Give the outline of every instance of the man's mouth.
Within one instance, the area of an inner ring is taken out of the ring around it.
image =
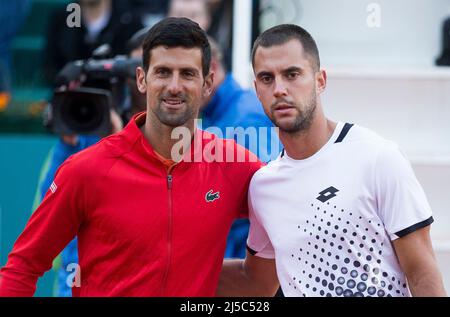
[[[162,102],[166,105],[164,106],[170,109],[174,109],[174,110],[178,109],[183,105],[185,104],[185,100],[184,99],[174,98],[164,98],[166,99],[162,99]]]
[[[291,105],[286,103],[280,103],[276,105],[274,109],[275,110],[282,110],[286,109],[295,108]]]
[[[278,103],[274,108],[274,112],[275,112],[278,114],[287,114],[294,110],[295,108],[295,107],[287,103]]]

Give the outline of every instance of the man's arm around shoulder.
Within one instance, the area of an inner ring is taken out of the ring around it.
[[[276,272],[275,259],[267,259],[253,255],[248,252],[245,260],[238,259],[224,260],[222,270],[216,295],[220,297],[269,297],[274,296],[279,287],[279,284]]]

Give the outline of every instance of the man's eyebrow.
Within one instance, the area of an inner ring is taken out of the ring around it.
[[[292,66],[287,68],[283,70],[282,71],[283,75],[284,74],[292,72],[298,72],[302,73],[304,70],[302,67],[298,66]],[[273,73],[268,71],[262,71],[258,73],[257,73],[256,77],[259,78],[263,77],[264,76],[273,76]]]
[[[196,75],[200,73],[198,69],[190,67],[185,67],[180,69],[182,70],[180,71],[185,72],[191,72],[195,74]]]
[[[200,73],[198,69],[191,67],[181,67],[180,70],[182,72],[191,72],[195,74],[199,74]],[[155,66],[154,67],[154,71],[161,70],[168,70],[172,71],[173,70],[171,67],[164,65],[157,65]]]
[[[170,70],[170,68],[166,66],[162,65],[157,65],[153,67],[154,71],[159,70]]]
[[[273,74],[271,72],[267,71],[262,71],[258,73],[257,73],[256,77],[259,78],[263,77],[264,76],[272,76]]]
[[[282,73],[300,72],[303,72],[303,68],[302,68],[298,66],[292,66],[288,68],[283,70]]]

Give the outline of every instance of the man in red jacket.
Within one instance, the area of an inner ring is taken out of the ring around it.
[[[135,116],[124,130],[71,157],[61,166],[40,207],[34,212],[25,229],[16,242],[6,265],[0,272],[0,296],[32,296],[39,276],[51,268],[52,261],[69,241],[78,236],[80,273],[78,286],[73,289],[73,296],[214,296],[221,269],[227,234],[234,218],[247,215],[247,192],[250,179],[261,164],[254,155],[230,140],[222,140],[196,128],[195,119],[198,115],[201,100],[210,94],[214,75],[209,71],[210,48],[206,35],[195,22],[182,18],[167,18],[156,25],[148,32],[143,47],[143,68],[137,68],[138,91],[147,94],[147,111]],[[174,135],[183,139],[173,139]]]

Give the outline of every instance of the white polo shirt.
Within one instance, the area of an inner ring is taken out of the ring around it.
[[[257,172],[251,182],[249,192],[250,220],[251,224],[247,245],[251,253],[264,258],[275,258],[278,277],[285,296],[410,296],[405,276],[401,270],[391,242],[396,239],[432,223],[432,213],[423,190],[417,180],[409,163],[395,144],[360,126],[339,122],[330,140],[315,155],[303,160],[293,160],[284,151],[277,159]]]

